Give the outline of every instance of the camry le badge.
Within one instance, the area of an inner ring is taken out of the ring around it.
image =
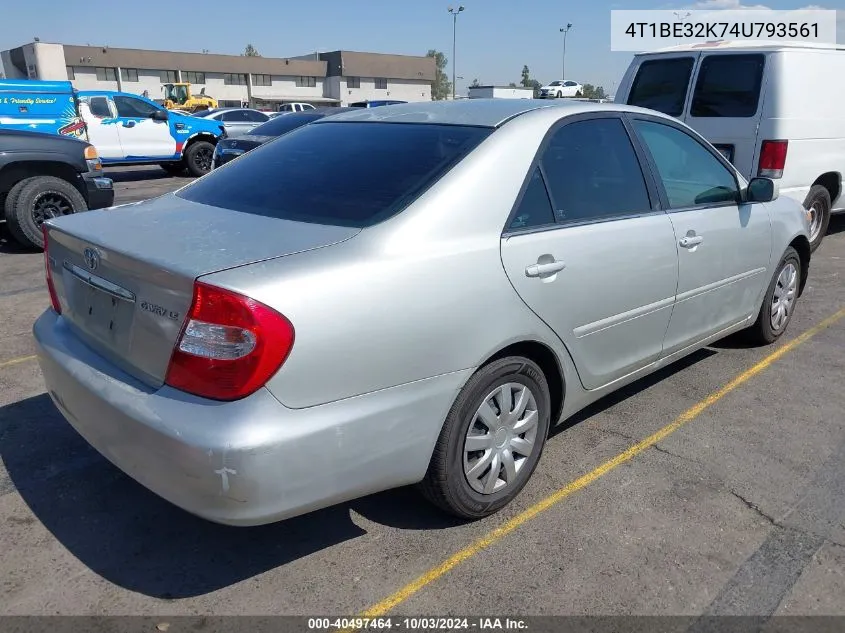
[[[100,255],[96,249],[88,247],[84,249],[83,254],[84,260],[87,267],[92,271],[97,269],[99,265],[100,261]]]

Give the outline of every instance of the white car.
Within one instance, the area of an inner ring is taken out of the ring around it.
[[[582,84],[571,80],[556,80],[540,88],[540,98],[551,98],[576,97],[582,90]]]
[[[286,103],[281,105],[278,112],[300,112],[308,110],[312,110],[316,109],[315,106],[309,103],[297,102],[293,102],[291,103]]]
[[[826,233],[831,213],[845,213],[842,177],[845,167],[845,121],[842,114],[842,103],[845,93],[841,78],[845,76],[845,46],[830,44],[742,41],[722,41],[679,46],[634,56],[617,92],[617,102],[654,109],[679,119],[696,130],[719,149],[747,180],[759,176],[776,179],[781,195],[795,199],[803,205],[810,215],[811,250],[816,250]],[[822,98],[810,98],[820,86],[828,86]]]

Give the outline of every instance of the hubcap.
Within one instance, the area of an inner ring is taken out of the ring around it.
[[[203,171],[208,171],[211,169],[213,156],[213,152],[206,148],[197,150],[194,160],[196,166]]]
[[[810,241],[813,242],[817,239],[821,229],[823,215],[822,211],[819,207],[818,203],[814,203],[809,209],[810,219],[810,225],[809,229],[810,237]]]
[[[794,264],[788,263],[781,271],[778,277],[775,288],[772,301],[770,322],[773,330],[778,331],[785,327],[791,315],[797,291],[798,279],[798,272]]]
[[[36,197],[33,205],[32,214],[33,219],[36,225],[40,227],[46,220],[64,215],[73,214],[73,208],[70,202],[63,196],[56,192],[45,192]]]
[[[534,395],[527,386],[517,383],[508,383],[497,388],[486,397],[476,412],[465,437],[463,463],[465,476],[471,487],[478,493],[491,494],[513,484],[519,473],[535,450],[539,413]]]

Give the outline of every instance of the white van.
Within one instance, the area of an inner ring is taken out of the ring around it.
[[[635,55],[616,93],[615,102],[642,106],[677,117],[695,129],[714,145],[749,179],[758,176],[779,179],[780,194],[799,200],[809,212],[811,224],[811,249],[816,250],[826,232],[831,213],[845,212],[845,198],[842,194],[842,177],[845,167],[845,46],[802,43],[767,43],[752,41],[719,41],[678,46]]]

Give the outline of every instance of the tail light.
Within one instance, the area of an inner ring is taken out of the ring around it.
[[[294,328],[287,318],[271,308],[246,296],[201,282],[195,282],[192,306],[171,358],[165,381],[170,386],[205,398],[228,401],[243,398],[258,390],[278,371],[290,353],[294,340]]]
[[[46,282],[53,310],[59,314],[61,314],[61,306],[56,293],[53,281],[48,246],[48,228],[46,223],[42,225],[42,232],[44,244],[44,258]]]
[[[788,141],[784,140],[766,140],[762,143],[759,163],[758,176],[763,177],[777,179],[782,177],[786,159],[788,146]]]

